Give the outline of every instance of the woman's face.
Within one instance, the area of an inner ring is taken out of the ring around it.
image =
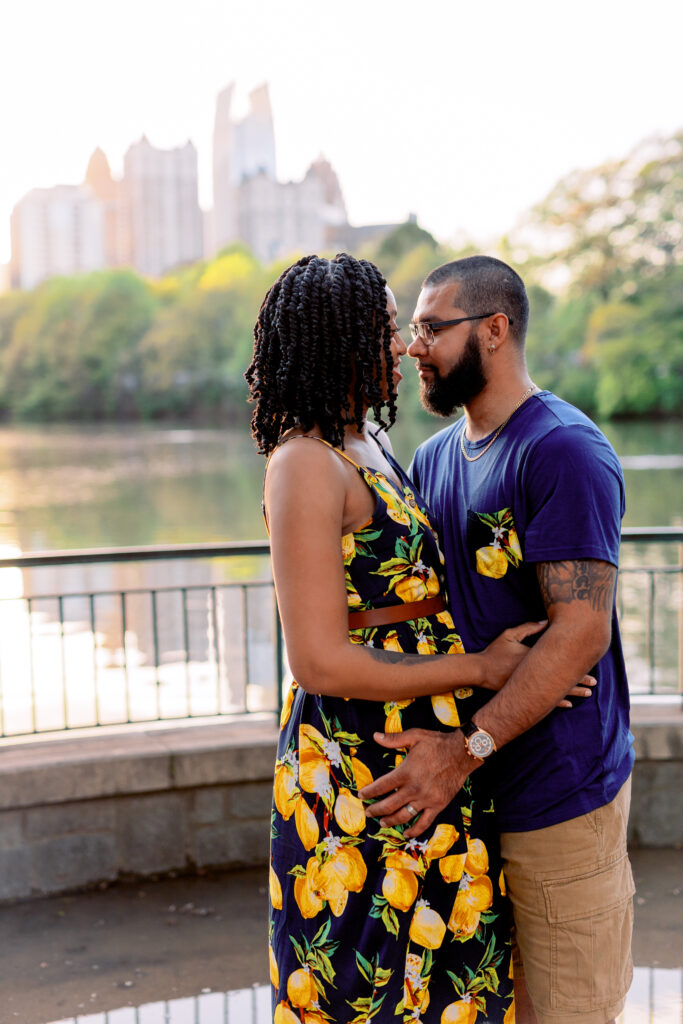
[[[407,352],[407,347],[402,338],[396,321],[397,313],[396,301],[391,290],[387,285],[386,289],[387,299],[386,309],[390,319],[390,328],[392,332],[390,350],[393,363],[391,376],[391,392],[395,394],[402,377],[399,367],[401,356]],[[384,353],[382,351],[381,364],[384,370],[385,360]]]

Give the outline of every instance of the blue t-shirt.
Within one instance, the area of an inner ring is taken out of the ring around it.
[[[478,461],[466,462],[460,449],[464,418],[436,434],[417,449],[410,472],[435,519],[444,552],[448,590],[456,626],[468,651],[480,651],[505,628],[546,617],[534,563],[545,561],[598,559],[617,565],[624,500],[623,476],[617,456],[606,438],[583,413],[546,391],[530,397],[513,416],[490,448]],[[545,827],[584,814],[611,801],[630,773],[633,761],[627,682],[615,610],[610,648],[591,673],[598,679],[591,697],[575,699],[572,709],[554,709],[545,719],[494,754],[482,768],[492,789],[500,830],[523,831]],[[475,456],[491,438],[465,445],[468,453]],[[480,690],[482,705],[494,694]]]

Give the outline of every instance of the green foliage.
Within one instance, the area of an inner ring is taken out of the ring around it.
[[[424,247],[433,254],[438,250],[438,244],[431,234],[423,229],[415,221],[406,221],[383,238],[370,258],[378,264],[385,275],[392,274],[402,259],[416,249]],[[432,261],[429,269],[438,264]]]
[[[567,175],[499,246],[500,255],[519,269],[527,283],[532,307],[526,354],[533,379],[596,417],[679,415],[683,404],[683,131],[668,139],[648,139],[623,160]],[[0,416],[19,420],[81,420],[176,417],[211,420],[249,417],[243,373],[251,358],[254,322],[265,291],[294,257],[263,268],[243,244],[223,249],[213,260],[178,269],[158,281],[144,280],[131,271],[112,271],[47,281],[33,291],[0,295]],[[405,222],[362,254],[378,264],[395,294],[405,338],[422,280],[436,265],[473,252],[471,247],[455,253],[413,222]],[[433,419],[421,410],[417,387],[403,386],[400,408],[425,421],[425,432],[433,428]]]

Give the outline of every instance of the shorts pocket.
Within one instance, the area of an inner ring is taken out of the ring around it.
[[[635,890],[627,854],[617,860],[579,875],[564,875],[545,881],[543,887],[551,938],[551,979],[550,1004],[553,1009],[595,1010],[612,1005],[624,997],[631,983],[632,969],[630,950],[633,916],[632,898]]]

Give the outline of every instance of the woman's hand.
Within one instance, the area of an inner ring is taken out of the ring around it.
[[[480,653],[485,660],[483,688],[497,691],[501,689],[529,651],[529,647],[521,642],[527,637],[541,632],[549,625],[547,620],[539,622],[528,622],[505,630]],[[573,706],[568,697],[590,697],[596,682],[594,677],[586,675],[577,685],[573,686],[562,700],[558,702],[557,707],[568,708]]]
[[[483,650],[479,656],[485,661],[483,668],[484,679],[481,684],[483,688],[498,691],[504,685],[523,659],[529,652],[529,647],[521,642],[527,637],[540,633],[546,629],[548,620],[537,622],[527,622],[505,630]]]

